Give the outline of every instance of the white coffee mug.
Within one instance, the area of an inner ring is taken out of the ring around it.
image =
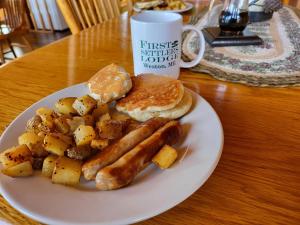
[[[131,33],[133,54],[134,66],[134,72],[136,76],[143,73],[151,73],[164,75],[172,77],[176,79],[178,78],[180,71],[180,67],[187,68],[197,65],[203,57],[205,46],[205,41],[202,32],[193,26],[189,25],[183,25],[182,16],[179,14],[167,12],[151,11],[147,11],[131,17]],[[198,56],[192,62],[185,62],[181,60],[182,31],[193,30],[199,35],[199,44],[200,48]]]

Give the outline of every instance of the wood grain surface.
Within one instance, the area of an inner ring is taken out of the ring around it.
[[[300,88],[257,88],[214,80],[210,76],[191,72],[182,68],[180,79],[190,88],[202,95],[211,104],[218,114],[223,124],[225,136],[225,143],[222,156],[216,170],[204,185],[190,197],[181,204],[162,214],[138,224],[152,225],[161,224],[171,225],[176,224],[188,225],[227,224],[272,224],[293,225],[300,224],[300,102]],[[129,72],[133,72],[132,54],[128,18],[125,13],[119,20],[113,20],[94,27],[37,50],[5,66],[0,69],[0,133],[19,114],[33,103],[56,91],[74,84],[85,81],[103,66],[113,62],[123,65]]]

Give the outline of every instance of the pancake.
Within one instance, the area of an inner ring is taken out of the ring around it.
[[[141,121],[143,122],[155,117],[159,117],[171,119],[175,119],[179,118],[187,113],[190,109],[192,105],[192,97],[190,92],[186,90],[185,89],[184,95],[182,99],[174,108],[166,110],[161,111],[149,112],[144,112],[142,113],[134,111],[130,112],[129,111],[129,116],[135,119],[136,120]]]
[[[118,101],[116,106],[117,110],[125,113],[132,114],[132,113],[136,114],[148,112],[153,112],[167,110],[174,108],[182,99],[184,94],[184,88],[181,81],[177,80],[167,77],[158,75],[148,74],[145,74],[132,78],[133,82],[133,88],[126,97]]]
[[[115,64],[111,64],[99,70],[88,82],[88,86],[90,91],[90,96],[97,100],[101,103],[107,103],[120,98],[124,97],[127,92],[132,88],[132,82],[130,76],[123,67],[118,66]]]

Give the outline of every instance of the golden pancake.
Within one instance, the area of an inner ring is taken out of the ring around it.
[[[107,103],[120,98],[124,96],[130,90],[132,86],[130,75],[126,72],[124,68],[121,67],[114,64],[110,64],[99,71],[88,81],[88,86],[90,91],[90,95],[94,98],[98,100],[102,103]]]
[[[135,119],[136,120],[143,122],[148,120],[152,118],[158,117],[172,119],[176,119],[181,117],[187,113],[190,109],[192,105],[192,96],[190,92],[186,90],[185,89],[184,95],[181,101],[173,108],[166,110],[151,112],[139,112],[135,111],[129,112],[129,116]]]
[[[148,74],[145,74],[132,78],[133,82],[133,87],[126,97],[119,100],[116,106],[117,110],[127,113],[134,112],[136,113],[151,112],[166,110],[173,108],[182,100],[184,93],[184,88],[181,81],[177,80],[167,77],[158,75]]]

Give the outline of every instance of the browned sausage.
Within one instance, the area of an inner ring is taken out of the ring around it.
[[[175,143],[179,139],[181,132],[180,125],[178,121],[170,121],[165,125],[158,130],[152,135],[128,152],[112,164],[102,169],[97,173],[96,179],[96,187],[101,190],[110,190],[120,188],[127,185],[132,182],[136,175],[148,165],[155,154],[160,150],[163,145],[167,144],[171,145]]]
[[[104,167],[114,162],[134,147],[139,143],[144,140],[155,132],[159,128],[168,122],[168,119],[158,118],[153,118],[140,125],[137,129],[132,131],[115,143],[107,147],[102,151],[97,154],[90,159],[83,165],[82,169],[84,176],[88,181],[95,178],[97,172]]]

